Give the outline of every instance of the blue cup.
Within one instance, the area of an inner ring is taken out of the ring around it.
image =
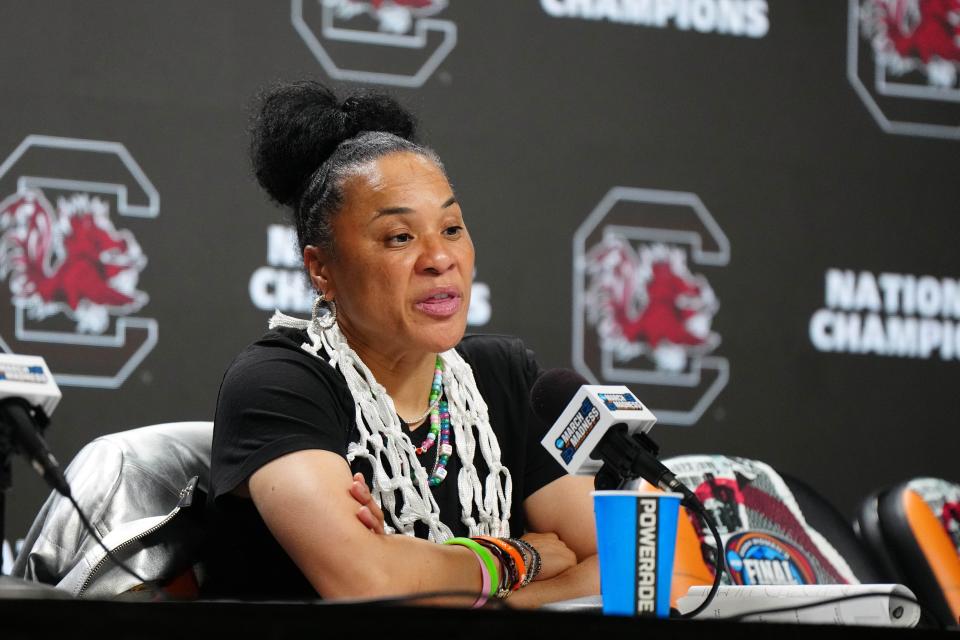
[[[600,569],[601,591],[604,614],[612,615],[669,617],[671,585],[677,533],[677,523],[681,494],[632,491],[593,491]]]

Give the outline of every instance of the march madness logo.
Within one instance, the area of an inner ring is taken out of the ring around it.
[[[882,128],[891,133],[960,139],[960,0],[850,0],[848,34],[848,77],[856,90]]]
[[[574,362],[577,369],[594,383],[630,385],[664,424],[694,424],[728,381],[728,362],[714,353],[722,339],[711,327],[721,304],[702,268],[724,267],[729,261],[729,242],[711,215],[694,194],[619,187],[612,189],[574,235]]]
[[[157,320],[135,316],[150,300],[138,283],[148,260],[131,229],[117,225],[122,219],[155,218],[159,211],[159,195],[125,148],[118,143],[29,135],[0,166],[0,266],[0,278],[8,292],[9,309],[0,309],[0,346],[4,351],[44,356],[60,385],[118,388],[157,343]],[[129,200],[142,197],[146,204],[134,204]]]
[[[447,7],[447,0],[292,0],[291,17],[293,25],[329,76],[333,79],[411,87],[422,86],[456,45],[457,31],[455,23],[438,17]]]

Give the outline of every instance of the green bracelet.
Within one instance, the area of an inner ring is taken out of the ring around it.
[[[489,571],[491,578],[491,585],[489,597],[495,597],[500,584],[499,571],[490,551],[473,540],[468,538],[458,537],[447,539],[443,544],[451,544],[460,545],[468,548],[476,554],[482,561]]]

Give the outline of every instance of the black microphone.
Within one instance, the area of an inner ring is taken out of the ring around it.
[[[40,434],[49,422],[48,416],[53,412],[61,398],[61,392],[42,357],[1,353],[0,358],[0,428],[5,427],[12,449],[23,453],[37,472],[57,491],[67,497],[71,495],[69,486],[56,460],[49,450]],[[3,451],[4,458],[9,452]]]
[[[621,488],[631,481],[642,478],[664,491],[683,493],[685,502],[694,495],[657,458],[660,449],[647,434],[657,419],[625,386],[592,385],[577,372],[567,369],[552,369],[544,372],[531,388],[531,405],[536,415],[546,424],[552,425],[541,443],[570,473],[581,475],[596,473],[595,484],[597,489]]]
[[[47,415],[38,407],[32,407],[23,398],[6,398],[0,402],[0,423],[4,424],[11,430],[13,442],[26,457],[34,468],[50,486],[66,497],[71,497],[71,490],[57,461],[48,448],[38,429],[47,423]]]

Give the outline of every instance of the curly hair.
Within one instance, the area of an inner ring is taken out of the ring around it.
[[[275,86],[261,94],[251,128],[250,156],[257,181],[274,201],[292,210],[300,251],[310,244],[332,250],[331,217],[343,206],[343,184],[365,164],[391,153],[406,152],[418,154],[432,161],[443,171],[443,165],[434,151],[413,141],[416,128],[414,117],[387,94],[357,93],[340,101],[331,89],[316,81],[300,81]]]

